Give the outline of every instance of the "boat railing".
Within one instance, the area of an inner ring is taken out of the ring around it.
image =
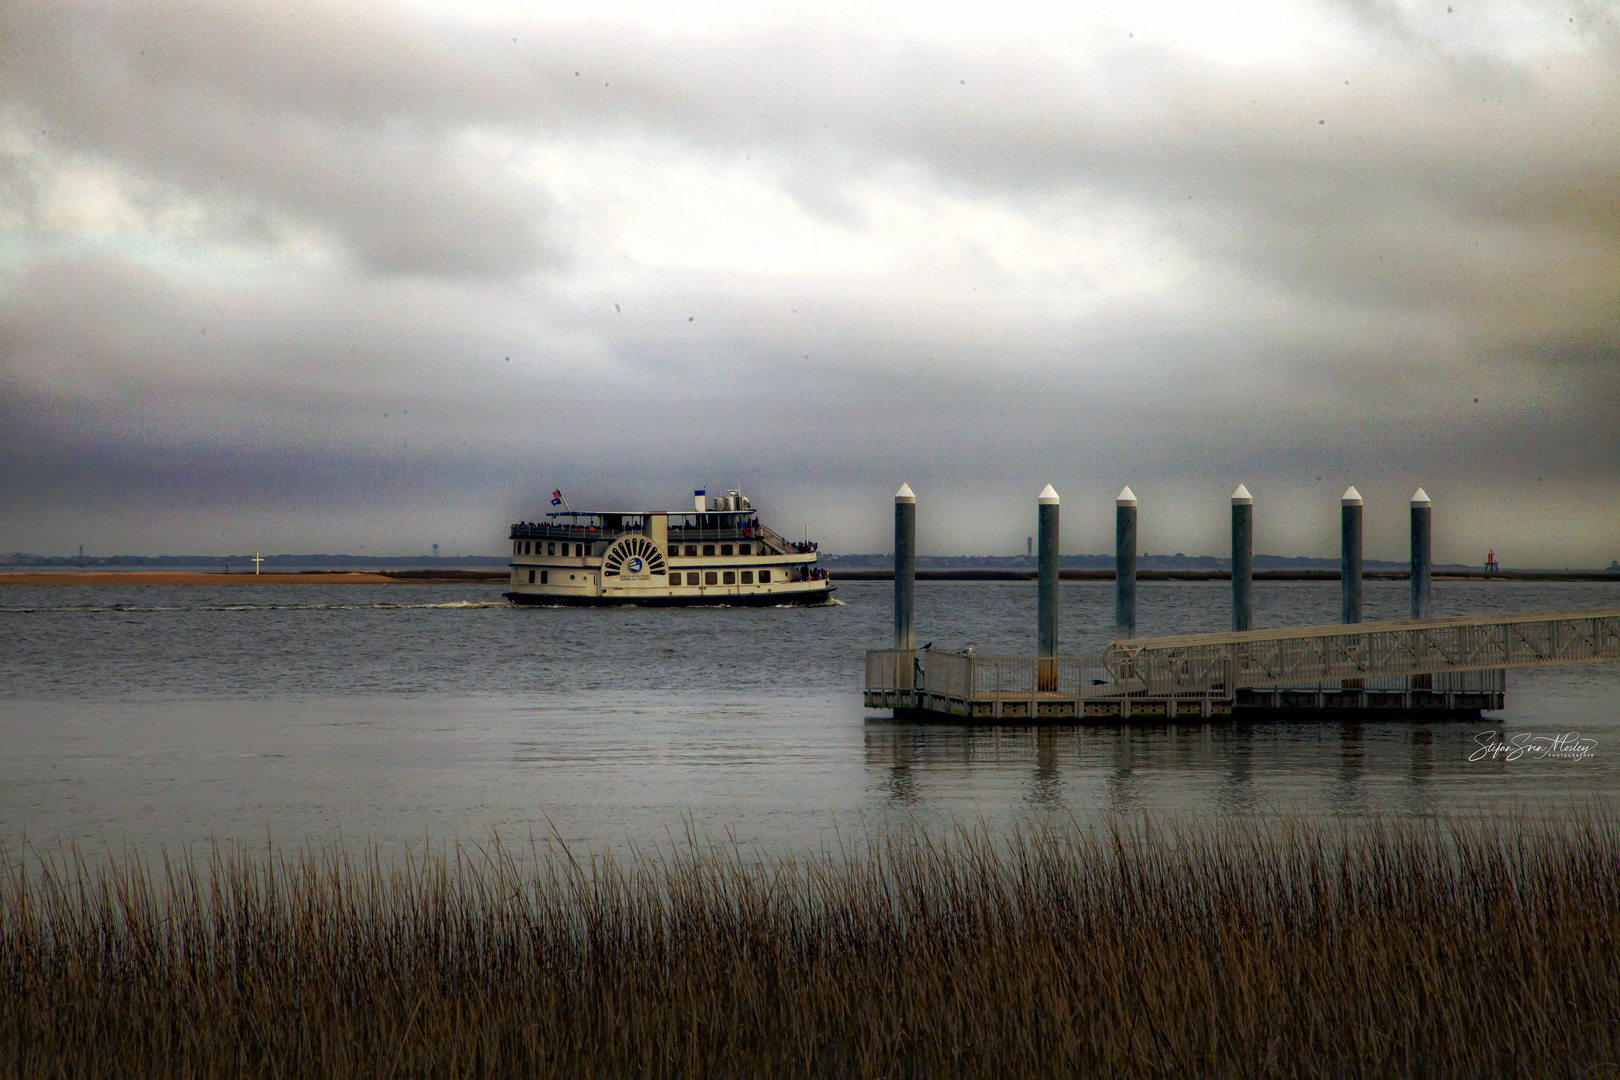
[[[789,540],[765,526],[759,526],[756,531],[764,535],[767,540],[780,548],[783,552],[792,553],[815,553],[817,549],[816,545]]]
[[[755,541],[783,553],[814,554],[816,546],[788,540],[766,526],[756,524],[748,527],[714,528],[671,526],[667,532],[669,542],[686,544]],[[628,534],[645,534],[644,523],[627,523],[615,530],[592,526],[561,525],[539,522],[519,522],[512,525],[510,538],[523,540],[538,539],[604,541]]]
[[[646,530],[640,525],[626,525],[616,530],[592,526],[563,526],[530,522],[522,522],[513,524],[510,539],[556,539],[601,541],[629,533],[642,533]]]
[[[814,548],[806,548],[797,542],[789,541],[762,524],[743,529],[705,529],[689,527],[671,527],[668,532],[670,542],[695,543],[750,541],[760,542],[763,546],[767,545],[783,553],[813,553]]]
[[[672,527],[668,529],[668,537],[673,541],[677,539],[684,543],[701,541],[708,542],[719,540],[727,541],[742,540],[760,540],[764,538],[764,530],[760,529],[733,528],[719,529],[705,529],[685,527]]]

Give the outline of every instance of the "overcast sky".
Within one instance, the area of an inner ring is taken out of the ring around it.
[[[508,522],[540,515],[558,486],[574,506],[683,507],[694,487],[744,487],[781,532],[819,535],[825,551],[888,551],[892,492],[905,479],[918,491],[925,553],[1022,553],[1044,483],[1061,492],[1065,552],[1111,551],[1113,495],[1128,482],[1141,499],[1142,550],[1225,555],[1228,495],[1241,480],[1256,494],[1257,551],[1334,555],[1339,494],[1353,482],[1367,498],[1369,557],[1404,558],[1406,500],[1421,483],[1434,499],[1437,559],[1478,563],[1492,546],[1506,565],[1593,566],[1620,557],[1620,15],[1608,0],[907,4],[609,3],[8,2],[0,6],[0,551],[142,553],[503,551]]]

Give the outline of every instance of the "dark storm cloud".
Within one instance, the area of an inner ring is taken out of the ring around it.
[[[56,152],[99,156],[226,211],[243,203],[340,238],[365,265],[384,272],[489,273],[539,269],[566,245],[544,193],[512,168],[498,136],[643,137],[715,154],[749,147],[769,154],[785,185],[813,212],[851,221],[850,187],[901,163],[923,168],[947,186],[1035,211],[1069,191],[1112,207],[1138,206],[1167,217],[1202,255],[1285,289],[1355,306],[1525,313],[1526,319],[1581,323],[1613,300],[1620,275],[1620,213],[1614,196],[1620,144],[1593,135],[1620,125],[1613,65],[1549,85],[1499,57],[1421,65],[1435,50],[1385,4],[1351,4],[1361,21],[1396,41],[1393,55],[1358,56],[1329,71],[1241,72],[1152,47],[1107,52],[1085,72],[1034,53],[968,54],[819,33],[689,42],[639,31],[528,26],[477,31],[417,21],[380,8],[306,4],[254,8],[205,4],[15,5],[6,21],[10,109],[39,126]],[[1597,33],[1612,33],[1616,19],[1590,8],[1581,17]],[[1548,268],[1532,249],[1562,268],[1556,297],[1539,280]]]
[[[1063,477],[1111,490],[1126,479],[1230,489],[1234,476],[1429,477],[1563,478],[1597,504],[1617,496],[1620,318],[1620,51],[1612,7],[1573,7],[1579,46],[1553,69],[1514,54],[1442,40],[1400,8],[1360,0],[1335,7],[1358,36],[1304,64],[1222,64],[1157,45],[1116,42],[1077,62],[1024,46],[882,40],[811,27],[687,37],[624,25],[451,24],[380,5],[8,4],[0,14],[0,390],[8,410],[0,494],[9,506],[194,504],[404,507],[468,490],[509,514],[563,475],[611,499],[662,505],[672,490],[731,477],[787,493],[894,488],[894,472],[938,489],[1019,488]],[[718,169],[746,159],[810,216],[853,234],[874,227],[869,193],[877,188],[1009,214],[1060,235],[1078,215],[1129,222],[1188,264],[1165,282],[1058,317],[949,290],[966,278],[1012,293],[1019,270],[965,244],[936,281],[783,279],[767,304],[743,273],[626,270],[608,229],[550,189],[527,155],[537,146],[589,152],[612,146]],[[108,245],[63,218],[83,173],[118,191],[129,237]],[[230,261],[243,251],[282,267],[258,279]],[[866,513],[848,511],[846,537],[862,535]]]

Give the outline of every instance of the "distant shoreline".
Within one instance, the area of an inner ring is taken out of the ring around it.
[[[442,583],[483,584],[508,581],[509,575],[506,571],[428,570],[357,572],[312,570],[288,573],[210,573],[186,571],[0,571],[0,585],[233,585]]]
[[[416,570],[361,572],[312,570],[270,573],[210,573],[186,571],[0,571],[0,585],[233,585],[442,583],[475,584],[505,583],[509,577],[507,571],[451,570]],[[1604,581],[1620,583],[1620,573],[1605,571],[1437,571],[1432,572],[1435,580],[1476,581]],[[986,569],[924,569],[915,574],[918,581],[1034,581],[1035,571]],[[1138,581],[1229,581],[1229,570],[1182,570],[1138,569]],[[1340,576],[1337,570],[1256,570],[1253,576],[1256,581],[1338,581]],[[829,573],[833,581],[892,581],[893,572],[879,569],[833,570]],[[1060,580],[1113,581],[1113,570],[1060,569]],[[1408,580],[1409,572],[1396,570],[1365,570],[1365,580]]]
[[[1434,580],[1496,581],[1608,581],[1620,583],[1620,572],[1602,571],[1580,571],[1508,570],[1488,573],[1483,571],[1435,571],[1431,573]],[[915,578],[920,581],[1033,581],[1038,575],[1032,570],[918,569]],[[1137,569],[1138,581],[1230,581],[1229,570],[1187,570]],[[1252,577],[1258,581],[1336,581],[1341,578],[1338,570],[1255,570]],[[835,570],[830,571],[833,581],[893,581],[893,570]],[[1113,570],[1059,569],[1060,580],[1113,581],[1115,574]],[[1402,570],[1365,570],[1364,580],[1409,580],[1410,572]]]

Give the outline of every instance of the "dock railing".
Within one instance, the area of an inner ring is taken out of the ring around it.
[[[1154,683],[1132,677],[1129,670],[1118,671],[1102,657],[987,656],[931,650],[869,650],[866,655],[866,690],[882,692],[907,691],[961,700],[1031,699],[1049,697],[1069,700],[1128,697],[1178,697],[1195,699],[1228,695],[1223,681],[1202,679],[1191,670],[1169,679],[1162,671]]]
[[[910,691],[916,689],[915,663],[919,650],[868,650],[866,654],[866,690],[891,692],[901,690]]]

